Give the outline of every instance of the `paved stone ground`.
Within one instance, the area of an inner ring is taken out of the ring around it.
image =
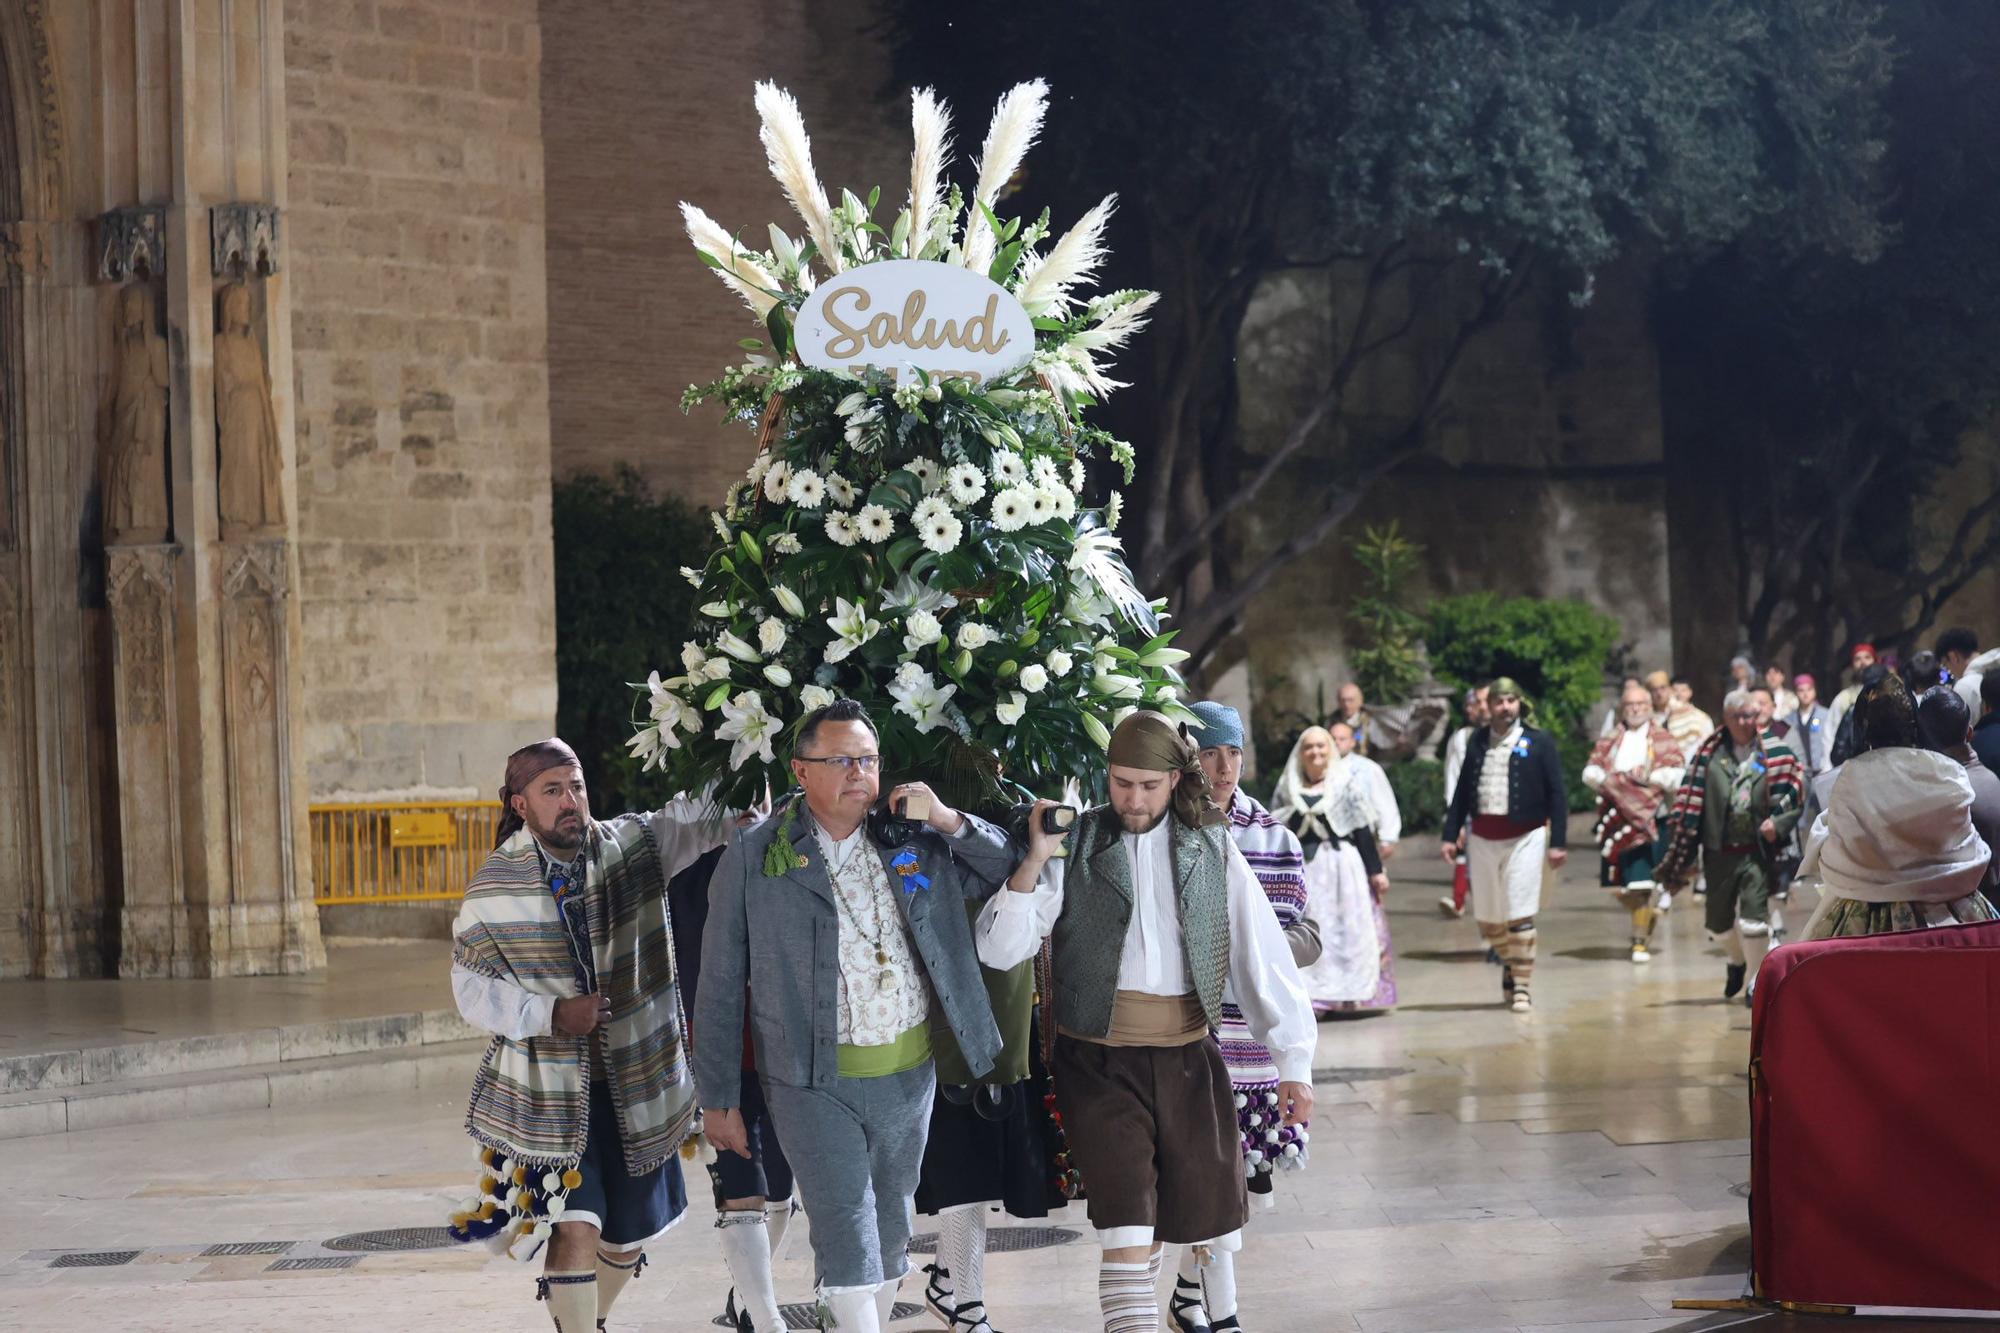
[[[1637,969],[1624,959],[1622,916],[1591,883],[1591,868],[1573,867],[1550,896],[1533,1016],[1506,1014],[1470,923],[1442,921],[1435,907],[1443,866],[1414,859],[1417,841],[1390,868],[1403,1004],[1396,1014],[1322,1024],[1320,1100],[1309,1169],[1283,1177],[1275,1210],[1256,1219],[1240,1268],[1245,1328],[1372,1333],[1644,1333],[1743,1326],[1746,1315],[1676,1315],[1673,1298],[1738,1295],[1747,1263],[1746,1009],[1720,1001],[1721,956],[1702,947],[1694,912],[1676,912],[1657,962]],[[549,1323],[532,1299],[532,1273],[477,1249],[353,1255],[323,1243],[372,1228],[436,1226],[472,1179],[457,1094],[413,1094],[11,1141],[0,1146],[10,1205],[0,1211],[0,1326],[34,1329],[542,1329]],[[1094,1328],[1095,1252],[1079,1208],[1053,1222],[1078,1234],[1068,1245],[992,1255],[988,1303],[1005,1333]],[[613,1327],[688,1331],[709,1327],[727,1282],[710,1232],[706,1182],[691,1178],[695,1207],[619,1305]],[[811,1276],[802,1237],[780,1265],[781,1296],[803,1301]],[[52,1267],[61,1253],[138,1251],[112,1266]],[[202,1255],[214,1244],[293,1243],[281,1254]],[[354,1261],[337,1268],[271,1265],[314,1258]],[[1811,1322],[1755,1318],[1761,1329]]]

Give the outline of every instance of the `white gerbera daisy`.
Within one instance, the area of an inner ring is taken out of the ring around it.
[[[1055,518],[1065,521],[1071,521],[1075,516],[1077,506],[1075,496],[1071,491],[1061,488],[1045,489],[1041,492],[1053,501]]]
[[[773,535],[769,545],[772,552],[781,556],[798,554],[802,549],[802,544],[798,536],[791,532],[781,532]]]
[[[1082,458],[1072,458],[1069,470],[1069,480],[1072,491],[1082,492],[1086,479],[1086,470]]]
[[[1018,454],[1010,450],[1001,450],[995,452],[992,458],[990,470],[995,482],[1002,487],[1013,486],[1025,480],[1027,476],[1026,465]]]
[[[993,499],[991,512],[994,526],[1003,532],[1013,532],[1025,527],[1029,520],[1030,494],[1022,488],[1015,487],[999,491]]]
[[[948,501],[941,496],[932,495],[919,502],[912,511],[911,520],[913,527],[921,528],[937,519],[950,517],[950,509]]]
[[[802,508],[810,510],[819,508],[826,494],[826,484],[815,471],[809,468],[802,468],[792,474],[785,492],[792,503]]]
[[[936,492],[942,484],[942,473],[938,464],[932,459],[920,457],[911,460],[903,466],[919,480],[926,495]]]
[[[825,533],[838,546],[849,547],[856,545],[859,539],[859,532],[855,518],[852,514],[842,511],[834,511],[828,515],[825,521]]]
[[[961,463],[952,468],[947,478],[948,491],[951,501],[962,508],[976,504],[986,493],[986,480],[977,467],[968,463]]]
[[[893,535],[895,526],[893,517],[887,509],[878,504],[867,504],[855,515],[855,525],[857,533],[862,539],[872,544],[884,542]]]
[[[1030,464],[1030,474],[1038,487],[1055,488],[1061,485],[1060,471],[1054,459],[1047,455],[1039,455]]]
[[[783,502],[786,497],[792,474],[789,466],[784,460],[775,460],[763,478],[763,492],[767,500],[776,503]]]
[[[963,535],[963,526],[959,518],[947,514],[916,525],[923,545],[927,550],[939,554],[947,554],[956,549]]]
[[[1114,491],[1110,496],[1104,508],[1104,521],[1106,529],[1115,532],[1118,527],[1122,512],[1122,495]]]
[[[1056,503],[1053,492],[1041,487],[1023,488],[1027,501],[1027,524],[1033,525],[1045,522],[1055,515]]]
[[[838,473],[829,473],[824,479],[828,492],[836,503],[844,507],[851,507],[857,498],[857,490],[853,482]]]

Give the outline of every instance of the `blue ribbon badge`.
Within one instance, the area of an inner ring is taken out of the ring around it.
[[[930,890],[931,879],[921,872],[919,859],[914,849],[905,847],[889,863],[901,878],[903,891],[907,894]]]

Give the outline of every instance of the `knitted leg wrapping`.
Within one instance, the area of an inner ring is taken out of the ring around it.
[[[594,1269],[578,1271],[546,1271],[537,1283],[537,1300],[547,1302],[550,1316],[558,1333],[594,1333],[598,1313],[597,1274]]]
[[[609,1252],[600,1251],[597,1260],[597,1319],[602,1320],[607,1318],[615,1300],[631,1280],[641,1275],[647,1261],[644,1251]]]
[[[1153,1282],[1154,1267],[1159,1262],[1157,1255],[1152,1262],[1141,1264],[1103,1262],[1100,1267],[1099,1299],[1105,1333],[1159,1333],[1158,1308]]]

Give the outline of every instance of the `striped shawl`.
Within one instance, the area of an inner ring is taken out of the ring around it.
[[[645,815],[592,824],[585,877],[585,913],[600,987],[611,1005],[600,1045],[630,1174],[640,1177],[661,1165],[690,1133],[695,1113],[694,1088],[683,1037],[685,1027],[669,926],[661,855]],[[592,1038],[553,1033],[524,1040],[495,1037],[475,1079],[465,1125],[474,1139],[526,1164],[566,1167],[577,1163],[585,1145]],[[455,928],[454,961],[479,974],[512,982],[535,994],[569,998],[578,992],[565,933],[532,834],[523,828],[491,853],[465,893]]]
[[[1728,740],[1727,727],[1720,727],[1701,744],[1690,761],[1668,818],[1672,830],[1670,844],[1655,873],[1658,881],[1676,891],[1692,880],[1699,866],[1706,785],[1714,753]],[[1769,735],[1758,737],[1758,747],[1763,757],[1767,786],[1767,807],[1773,815],[1799,811],[1803,801],[1803,773],[1796,754]]]

